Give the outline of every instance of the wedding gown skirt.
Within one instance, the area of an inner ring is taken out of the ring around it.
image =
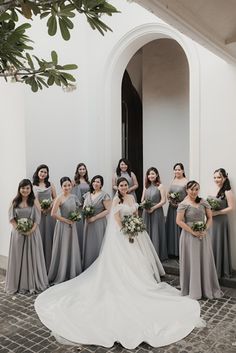
[[[125,348],[132,349],[136,347],[142,342],[146,342],[154,347],[164,346],[177,341],[185,337],[197,326],[202,326],[203,323],[200,318],[200,307],[198,302],[189,298],[181,296],[179,291],[166,283],[160,282],[160,275],[164,274],[163,268],[147,233],[143,232],[135,239],[133,243],[129,243],[127,236],[120,232],[111,215],[108,225],[102,250],[100,256],[85,272],[73,279],[50,288],[38,296],[35,303],[35,309],[42,323],[51,330],[56,337],[60,336],[68,341],[81,344],[98,345],[110,348],[116,342],[120,342]]]

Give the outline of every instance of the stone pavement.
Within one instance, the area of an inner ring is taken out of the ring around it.
[[[141,353],[236,353],[236,289],[231,289],[223,288],[224,294],[223,298],[218,300],[201,300],[202,317],[208,322],[206,328],[195,329],[184,339],[168,346],[159,348],[154,348],[144,343],[134,350],[130,350],[124,349],[121,345],[116,344],[110,349],[94,346],[65,346],[58,343],[55,340],[50,334],[49,330],[44,327],[39,320],[34,310],[34,301],[36,296],[17,295],[13,296],[6,295],[3,290],[4,286],[5,277],[0,274],[0,353],[32,353],[36,352],[45,353],[70,353],[74,352],[88,353],[92,352],[97,353],[113,352],[114,353],[128,352]],[[167,275],[164,279],[173,286],[178,286],[178,277]]]

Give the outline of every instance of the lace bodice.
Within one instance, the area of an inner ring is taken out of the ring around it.
[[[117,211],[119,210],[121,218],[122,218],[127,215],[131,215],[138,209],[138,205],[139,204],[135,203],[131,206],[127,204],[120,204],[116,207],[114,211],[116,212],[117,209]]]

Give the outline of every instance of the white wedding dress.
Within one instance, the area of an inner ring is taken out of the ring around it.
[[[130,243],[127,237],[120,230],[114,218],[114,214],[119,211],[121,215],[132,214],[135,210],[136,204],[132,207],[122,203],[111,210],[103,245],[99,258],[84,272],[76,278],[52,287],[39,295],[35,302],[35,309],[42,323],[52,331],[56,338],[62,338],[68,341],[81,344],[98,345],[110,348],[116,342],[120,342],[125,348],[132,349],[136,347],[142,342],[146,342],[154,347],[164,346],[177,341],[188,335],[195,327],[205,325],[200,318],[200,306],[198,302],[187,297],[182,297],[179,291],[166,283],[160,281],[160,276],[165,274],[163,268],[147,233],[143,232],[135,238],[134,243]]]

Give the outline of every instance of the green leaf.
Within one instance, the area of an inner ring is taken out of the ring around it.
[[[26,52],[26,57],[29,65],[32,70],[36,69],[35,68],[32,60],[30,55],[27,53]]]
[[[47,22],[48,29],[48,33],[50,36],[54,36],[56,34],[57,30],[57,20],[55,16],[53,15],[50,17],[49,18]]]
[[[54,76],[52,75],[50,76],[49,77],[47,81],[47,83],[50,87],[51,86],[54,84],[55,80]]]
[[[54,51],[52,51],[51,54],[52,61],[55,66],[58,64],[58,57],[56,52]]]
[[[4,14],[1,14],[0,18],[0,22],[3,21],[7,21],[11,19],[11,18],[10,14],[6,13],[2,13]]]
[[[70,33],[66,24],[60,17],[59,19],[59,23],[61,34],[64,40],[66,40],[66,41],[70,39]]]
[[[78,68],[79,67],[75,64],[66,64],[68,65],[63,65],[62,68],[64,70],[74,70]]]
[[[74,82],[77,80],[70,74],[68,73],[64,73],[64,72],[60,75],[62,76],[67,80]]]

